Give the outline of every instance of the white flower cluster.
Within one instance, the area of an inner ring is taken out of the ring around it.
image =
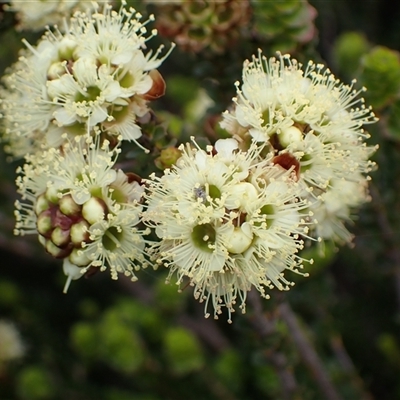
[[[260,157],[260,148],[252,147],[246,152],[239,151],[236,139],[222,139],[206,151],[181,145],[182,156],[173,168],[165,171],[161,179],[153,175],[148,182],[148,207],[143,218],[154,229],[160,241],[151,246],[151,252],[157,264],[164,265],[170,269],[170,276],[176,272],[179,285],[186,277],[195,289],[195,295],[201,302],[205,301],[206,316],[209,299],[213,303],[215,317],[222,312],[220,306],[226,306],[230,317],[238,296],[241,302],[240,306],[244,313],[246,294],[253,284],[266,298],[265,288],[277,287],[281,290],[287,289],[290,284],[282,274],[285,269],[296,271],[303,266],[297,254],[303,243],[300,237],[307,233],[303,212],[308,203],[298,197],[300,188],[294,180],[293,172],[271,163],[271,159]]]
[[[84,143],[83,139],[73,145],[65,145],[63,151],[53,148],[28,158],[23,168],[16,171],[21,174],[17,180],[18,191],[22,197],[22,201],[16,201],[16,224],[15,233],[22,235],[37,232],[41,243],[50,255],[64,260],[64,273],[68,276],[65,292],[71,280],[80,278],[93,267],[98,267],[102,272],[109,266],[113,280],[117,278],[117,273],[122,273],[136,281],[134,270],[146,265],[143,253],[145,242],[142,236],[146,232],[137,228],[142,207],[140,203],[144,190],[138,182],[132,179],[121,170],[115,170],[114,165],[119,152],[118,148],[110,149],[107,141],[100,146],[89,138]]]
[[[310,62],[305,69],[289,56],[267,59],[260,54],[244,64],[242,85],[238,84],[233,107],[224,113],[221,124],[232,136],[202,150],[194,140],[168,152],[175,162],[160,176],[153,173],[146,180],[122,171],[115,165],[123,144],[130,142],[143,148],[138,141],[142,135],[141,126],[149,112],[149,102],[164,94],[165,82],[157,70],[174,46],[161,57],[162,45],[154,52],[146,51],[146,44],[157,32],[147,33],[146,26],[153,18],[141,23],[141,15],[124,3],[117,12],[108,3],[101,9],[95,2],[89,12],[76,12],[62,30],[49,28],[36,47],[25,42],[27,49],[5,77],[0,103],[8,150],[15,157],[25,156],[26,164],[18,170],[17,186],[23,200],[16,202],[16,234],[38,234],[39,240],[49,254],[62,260],[67,280],[64,291],[68,289],[71,281],[94,271],[109,269],[114,280],[121,273],[136,281],[136,271],[148,265],[146,252],[156,267],[169,267],[168,281],[176,274],[178,285],[188,284],[194,287],[194,295],[204,305],[206,317],[211,304],[216,319],[226,308],[230,322],[236,303],[244,313],[247,293],[254,286],[264,298],[269,298],[268,289],[288,290],[292,284],[285,275],[286,270],[305,275],[300,251],[306,239],[349,242],[352,237],[345,226],[353,209],[367,200],[367,175],[374,165],[369,159],[374,150],[363,142],[369,136],[361,127],[377,120],[358,98],[359,92],[342,84],[327,70]],[[147,237],[154,228],[155,242]]]
[[[303,187],[302,197],[310,199],[312,209],[319,223],[314,226],[316,236],[341,243],[351,241],[351,236],[344,224],[350,217],[351,209],[368,200],[366,189],[369,178],[366,174],[372,170],[374,163],[368,159],[377,148],[367,146],[364,140],[370,136],[362,129],[363,125],[376,122],[376,118],[370,109],[364,106],[363,99],[358,97],[360,93],[352,87],[343,84],[327,69],[310,61],[305,69],[288,55],[279,55],[279,59],[271,58],[269,60],[260,53],[250,61],[245,62],[243,70],[243,84],[236,83],[238,96],[234,99],[234,109],[224,113],[221,126],[244,144],[250,139],[268,146],[274,162],[288,168],[292,167],[296,170],[299,184]]]
[[[150,51],[144,52],[147,41],[157,34],[154,30],[147,36],[146,24],[154,19],[152,15],[146,22],[141,22],[142,16],[132,8],[128,10],[122,6],[118,12],[112,10],[110,4],[105,4],[102,10],[94,3],[88,12],[76,12],[63,32],[56,28],[48,29],[35,48],[25,41],[28,48],[4,78],[6,88],[1,94],[2,100],[0,106],[5,124],[6,139],[9,143],[8,149],[14,156],[20,156],[32,151],[32,147],[39,149],[59,146],[63,144],[62,134],[66,133],[70,139],[80,135],[99,135],[103,133],[115,137],[122,136],[122,140],[135,141],[141,137],[141,130],[137,121],[149,111],[148,102],[164,94],[165,84],[157,69],[172,49],[160,58],[161,47],[154,53]]]
[[[27,1],[15,0],[11,0],[9,4],[5,5],[6,10],[15,12],[18,23],[17,29],[22,30],[42,31],[47,25],[62,25],[66,17],[67,16],[78,10],[83,11],[91,7],[91,2],[87,0],[31,0]],[[108,2],[105,0],[101,0],[98,2],[103,3]]]
[[[55,27],[47,31],[35,47],[25,41],[27,48],[5,77],[0,103],[8,151],[15,157],[24,156],[26,164],[18,170],[17,186],[23,200],[16,202],[16,234],[22,235],[32,233],[38,234],[39,240],[49,254],[63,260],[63,271],[68,277],[64,290],[68,289],[70,282],[96,270],[102,271],[109,268],[113,279],[122,273],[136,281],[135,270],[147,265],[143,254],[147,230],[139,229],[143,190],[140,178],[114,167],[123,141],[132,141],[141,147],[137,140],[143,134],[137,120],[149,113],[148,102],[164,94],[165,83],[157,69],[170,52],[161,57],[162,45],[154,52],[146,50],[146,42],[157,34],[154,30],[148,36],[146,26],[153,18],[141,23],[142,16],[132,8],[127,9],[124,1],[119,11],[114,11],[109,3],[100,8],[94,1],[86,12],[76,11],[62,31]],[[61,12],[64,1],[50,5],[53,10]]]
[[[267,59],[261,53],[244,63],[243,84],[236,83],[237,92],[232,109],[224,113],[221,124],[234,138],[217,141],[214,148],[204,151],[187,145],[180,148],[182,155],[174,167],[165,171],[162,177],[151,176],[146,195],[148,207],[143,216],[148,226],[155,228],[159,241],[150,247],[150,253],[157,264],[166,266],[170,271],[168,281],[176,272],[178,285],[187,280],[194,289],[196,298],[205,303],[206,316],[209,302],[213,305],[215,319],[222,311],[222,307],[226,307],[230,318],[238,299],[244,312],[247,291],[253,286],[266,298],[265,288],[289,289],[290,283],[283,274],[286,269],[301,273],[302,261],[299,251],[305,239],[328,240],[337,243],[349,243],[352,237],[344,224],[350,220],[352,210],[368,200],[367,189],[368,174],[375,165],[368,159],[376,148],[368,147],[364,140],[370,136],[362,129],[363,125],[376,122],[376,118],[370,109],[365,107],[358,91],[341,83],[326,69],[310,62],[305,70],[289,56]]]

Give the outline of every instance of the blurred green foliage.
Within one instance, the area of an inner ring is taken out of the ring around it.
[[[365,35],[358,32],[346,32],[339,36],[335,43],[333,51],[335,66],[339,73],[349,80],[354,79],[359,74],[360,62],[361,58],[369,51],[369,44]]]
[[[30,400],[34,400],[51,399],[55,394],[50,374],[47,370],[42,367],[38,366],[25,366],[20,372],[17,377],[17,390],[18,396],[22,399]]]
[[[201,347],[194,334],[183,328],[170,328],[165,333],[164,342],[167,361],[172,372],[177,375],[184,375],[201,369],[204,364],[204,361]]]
[[[313,21],[316,15],[316,11],[308,2],[300,0],[289,0],[276,2],[268,1],[252,1],[254,16],[254,28],[255,34],[266,39],[269,48],[273,51],[279,51],[283,53],[289,52],[293,52],[314,37],[315,31]]]
[[[377,46],[362,58],[362,68],[361,79],[368,89],[366,96],[367,101],[376,109],[380,109],[386,105],[390,104],[397,96],[400,88],[400,59],[398,53],[389,49],[379,46]]]

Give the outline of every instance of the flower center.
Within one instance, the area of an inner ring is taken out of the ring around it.
[[[305,154],[301,157],[300,162],[300,171],[303,172],[304,172],[312,167],[312,159],[311,155],[307,154]]]
[[[264,229],[266,229],[272,226],[273,222],[273,216],[275,215],[275,211],[274,206],[270,204],[265,204],[267,205],[262,206],[259,211],[260,218],[258,220],[258,217],[254,223],[254,226],[261,227]]]
[[[128,72],[126,73],[118,79],[119,81],[120,86],[123,88],[129,88],[133,86],[135,82],[135,78],[134,77],[131,73]]]
[[[76,95],[75,100],[76,102],[93,101],[97,100],[100,97],[101,91],[97,86],[90,86],[86,88],[85,94],[79,93]]]
[[[262,125],[265,126],[267,126],[269,124],[270,120],[270,111],[268,108],[262,112],[262,117],[263,121]]]
[[[213,251],[212,247],[215,243],[216,239],[216,234],[215,230],[211,224],[205,224],[201,225],[198,225],[193,228],[191,235],[192,240],[194,245],[198,248],[204,251],[211,252]]]
[[[196,198],[200,198],[204,204],[209,205],[207,198],[208,196],[213,200],[222,198],[221,197],[221,192],[217,186],[211,184],[211,185],[206,184],[206,186],[202,186],[194,188],[194,194]]]
[[[213,200],[218,199],[221,197],[221,193],[219,189],[214,185],[209,185],[209,195]]]
[[[84,135],[87,133],[87,129],[85,124],[83,123],[77,122],[73,124],[68,126],[64,126],[63,129],[69,134],[73,136],[77,136]]]
[[[120,243],[123,236],[123,231],[119,229],[116,227],[110,227],[110,228],[106,230],[102,238],[102,243],[105,249],[109,251],[112,251],[119,247],[120,247]]]
[[[115,121],[120,122],[130,115],[130,111],[128,107],[126,106],[117,106],[115,105],[112,109],[111,113],[110,113],[112,117],[113,117]]]

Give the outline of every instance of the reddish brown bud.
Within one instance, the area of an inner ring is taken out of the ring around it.
[[[300,164],[299,162],[292,154],[288,153],[283,153],[273,158],[272,161],[274,164],[279,165],[283,168],[287,170],[288,170],[292,169],[295,173],[296,174],[296,178],[299,179],[300,171]]]
[[[149,76],[153,79],[153,84],[149,91],[142,96],[145,100],[154,100],[164,95],[166,86],[165,82],[161,74],[155,69],[154,69],[149,72]]]

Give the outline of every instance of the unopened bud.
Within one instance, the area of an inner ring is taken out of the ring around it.
[[[51,211],[50,210],[46,210],[41,213],[40,214],[37,219],[37,229],[40,234],[46,237],[48,237],[51,235],[52,225]]]
[[[62,213],[68,216],[72,216],[77,214],[81,211],[81,206],[76,203],[73,199],[71,195],[67,194],[69,195],[64,195],[59,201],[59,207]]]
[[[166,147],[168,148],[162,150],[160,155],[155,161],[156,166],[161,169],[164,169],[169,168],[173,165],[176,164],[177,160],[181,157],[182,154],[180,150],[176,148],[171,146],[172,147]]]
[[[230,253],[237,254],[243,253],[245,251],[249,248],[252,242],[253,238],[250,225],[248,223],[244,223],[241,227],[235,227],[232,232],[228,239],[228,245],[227,249]]]
[[[81,249],[74,248],[69,256],[69,261],[73,264],[79,267],[83,267],[87,266],[90,262],[89,258],[87,257]]]
[[[107,209],[105,202],[101,199],[97,197],[92,197],[83,204],[82,210],[82,214],[85,219],[91,224],[93,224],[104,219],[105,214]]]
[[[38,236],[39,243],[44,247],[46,246],[46,243],[47,239],[43,236],[40,234]]]
[[[71,227],[70,233],[71,241],[76,245],[80,245],[80,244],[89,240],[89,231],[88,233],[89,224],[86,220],[82,220],[77,223],[73,224]]]
[[[39,196],[38,197],[36,200],[35,207],[34,209],[37,216],[38,215],[49,208],[50,207],[50,203],[49,202],[46,198],[45,194],[43,194]]]
[[[47,252],[51,255],[56,258],[64,258],[68,255],[69,251],[68,249],[63,249],[55,245],[51,240],[47,240],[46,243],[45,248]]]
[[[246,182],[241,182],[233,187],[230,192],[226,200],[226,207],[231,210],[234,209],[244,208],[250,204],[257,200],[258,196],[257,190],[253,184]]]
[[[47,188],[45,195],[47,200],[51,202],[52,203],[57,204],[59,200],[58,194],[58,190],[53,186],[51,186]]]
[[[295,145],[298,143],[302,142],[303,138],[303,133],[298,128],[294,126],[291,126],[281,131],[279,135],[279,140],[281,145],[285,147],[290,146],[288,145],[293,144]]]
[[[56,227],[53,231],[51,235],[51,240],[55,245],[59,247],[63,247],[67,245],[70,241],[70,231],[68,230],[64,230],[60,227]]]
[[[50,80],[58,79],[60,76],[66,73],[65,64],[66,63],[60,62],[55,62],[51,64],[47,72],[47,78]]]

